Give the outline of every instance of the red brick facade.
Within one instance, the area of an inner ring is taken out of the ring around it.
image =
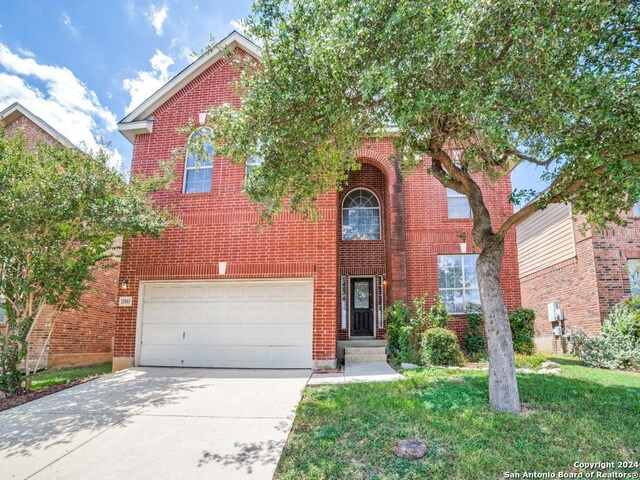
[[[547,304],[552,301],[557,301],[563,312],[565,319],[563,323],[564,331],[571,334],[581,330],[589,336],[597,335],[601,330],[602,322],[617,303],[630,297],[629,273],[627,268],[628,260],[640,258],[640,218],[628,217],[628,227],[613,227],[609,230],[597,233],[590,227],[582,232],[583,221],[574,222],[574,234],[576,241],[576,256],[522,278],[521,283],[523,305],[534,309],[536,313],[536,333],[538,348],[544,351],[560,349],[560,343],[553,336],[552,328],[558,324],[551,324],[548,320]]]
[[[45,307],[29,336],[29,364],[33,367],[60,367],[76,365],[86,365],[110,361],[112,357],[112,349],[115,320],[115,306],[119,273],[118,268],[97,268],[94,273],[95,281],[90,284],[91,289],[84,294],[81,301],[83,309],[59,313],[55,307]],[[30,148],[35,148],[39,142],[55,143],[59,141],[46,132],[27,116],[21,115],[5,127],[8,136],[21,132]]]
[[[158,239],[125,240],[120,278],[129,282],[128,296],[133,297],[133,307],[118,308],[114,357],[114,369],[132,364],[135,351],[139,283],[143,280],[265,278],[312,277],[314,282],[313,331],[313,358],[317,364],[336,362],[336,339],[347,339],[349,330],[341,330],[340,275],[382,275],[385,279],[385,304],[428,292],[431,297],[438,292],[437,255],[443,253],[460,253],[459,233],[465,232],[470,239],[472,220],[448,220],[446,190],[422,169],[404,180],[389,159],[393,153],[392,139],[365,141],[357,153],[363,168],[351,173],[342,191],[321,196],[318,202],[321,218],[316,223],[303,221],[295,214],[283,214],[261,232],[256,227],[258,215],[243,193],[244,168],[214,155],[211,193],[183,194],[184,160],[177,161],[177,179],[170,190],[157,197],[159,205],[169,206],[179,213],[184,227],[170,229]],[[226,60],[219,60],[193,79],[153,112],[153,134],[137,134],[135,139],[132,169],[133,174],[151,174],[158,170],[158,160],[171,158],[173,149],[185,146],[186,135],[175,131],[211,106],[227,102],[239,103],[230,82],[236,73]],[[344,196],[358,186],[375,192],[381,204],[381,240],[341,241],[341,207]],[[520,305],[520,299],[515,234],[508,234],[504,267],[503,282],[508,307],[512,309]],[[512,211],[508,199],[511,189],[509,178],[505,177],[495,184],[484,189],[496,224]],[[466,324],[464,317],[457,317],[453,327],[460,335]],[[227,262],[226,274],[222,277],[218,272],[218,262]],[[383,328],[377,330],[378,338],[385,338]]]

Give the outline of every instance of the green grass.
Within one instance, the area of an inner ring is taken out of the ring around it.
[[[521,398],[527,411],[521,415],[498,413],[488,407],[487,372],[432,369],[412,371],[408,380],[383,384],[355,384],[307,388],[298,410],[293,430],[277,470],[276,479],[479,479],[504,478],[504,472],[545,471],[575,471],[574,462],[621,461],[637,461],[640,456],[640,374],[592,369],[580,366],[577,360],[565,357],[549,359],[562,364],[562,376],[548,376],[529,374],[518,375]],[[391,449],[399,439],[423,438],[429,447],[426,457],[416,462],[395,457]]]
[[[62,384],[90,377],[100,376],[111,372],[112,367],[111,362],[89,366],[44,370],[31,375],[32,380],[31,391],[37,390],[55,385]]]

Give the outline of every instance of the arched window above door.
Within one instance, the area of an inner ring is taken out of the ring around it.
[[[381,236],[380,207],[380,202],[374,193],[366,189],[361,188],[353,190],[346,195],[343,201],[342,210],[342,240],[379,240]]]

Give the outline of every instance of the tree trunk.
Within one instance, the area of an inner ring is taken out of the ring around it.
[[[521,409],[515,369],[513,342],[508,315],[500,282],[500,274],[504,252],[504,244],[502,240],[495,239],[491,244],[484,248],[477,261],[477,273],[482,307],[487,332],[489,363],[489,396],[491,406],[497,410],[507,412],[520,413]]]

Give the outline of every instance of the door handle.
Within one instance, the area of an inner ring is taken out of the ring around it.
[[[183,341],[185,339],[186,333],[187,332],[183,332]]]

